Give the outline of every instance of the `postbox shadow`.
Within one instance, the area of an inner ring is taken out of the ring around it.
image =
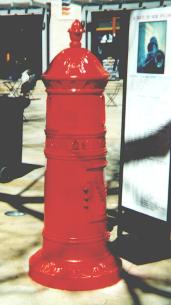
[[[169,299],[171,298],[171,292],[164,289],[164,290],[158,287],[154,287],[158,284],[158,281],[155,280],[157,279],[149,278],[154,284],[150,284],[145,281],[146,280],[142,278],[128,273],[124,270],[121,273],[121,275],[124,280],[126,284],[130,295],[132,299],[134,305],[140,305],[142,304],[140,300],[139,295],[136,290],[138,289],[143,292],[145,293],[149,293],[163,297]],[[162,283],[162,280],[159,281],[160,285],[166,283]],[[168,280],[168,285],[170,284]]]

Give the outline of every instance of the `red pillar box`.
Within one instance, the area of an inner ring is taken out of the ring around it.
[[[48,287],[70,290],[90,290],[112,285],[119,281],[119,274],[117,265],[114,258],[109,252],[106,246],[106,196],[103,172],[106,163],[105,132],[105,107],[103,91],[108,79],[108,74],[94,55],[87,50],[81,47],[80,40],[84,30],[80,22],[76,20],[69,30],[71,39],[70,48],[66,49],[57,55],[43,77],[48,93],[47,103],[46,134],[45,154],[47,158],[47,165],[45,177],[45,221],[43,235],[43,247],[30,258],[30,269],[29,273],[32,279]]]

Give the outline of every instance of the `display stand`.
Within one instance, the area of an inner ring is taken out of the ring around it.
[[[170,236],[171,226],[171,206],[170,201],[171,197],[170,160],[171,156],[170,152],[171,144],[171,114],[170,93],[171,71],[171,46],[169,40],[171,33],[171,7],[136,11],[132,12],[130,20],[130,29],[129,40],[127,82],[123,110],[122,142],[121,149],[121,167],[120,184],[118,238],[115,242],[116,250],[119,255],[137,263],[147,262],[157,260],[171,256]],[[156,47],[154,54],[150,53],[152,45]],[[159,50],[163,57],[158,58]]]

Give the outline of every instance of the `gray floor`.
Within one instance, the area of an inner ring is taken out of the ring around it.
[[[51,289],[42,286],[32,281],[28,276],[28,262],[29,258],[36,250],[40,248],[42,240],[41,235],[43,227],[43,205],[44,167],[46,162],[43,151],[44,146],[45,110],[45,104],[46,96],[43,84],[39,81],[33,94],[33,99],[30,105],[25,111],[25,118],[23,134],[23,170],[21,176],[7,183],[0,183],[0,283],[0,304],[7,305],[45,305],[115,305],[171,305],[171,259],[168,259],[147,264],[137,265],[123,259],[122,262],[124,271],[123,278],[116,285],[93,291],[73,292]],[[106,180],[109,187],[118,187],[120,137],[121,113],[121,95],[117,93],[115,97],[115,104],[110,106],[106,107],[107,140],[109,165],[106,170]],[[107,199],[107,205],[109,209],[117,207],[118,195],[110,195]],[[12,217],[6,216],[5,213],[12,210],[19,210],[24,212],[24,216]],[[114,239],[116,235],[116,226],[113,231]]]

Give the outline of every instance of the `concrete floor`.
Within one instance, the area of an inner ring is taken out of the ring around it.
[[[136,265],[122,258],[123,270],[124,268],[123,277],[120,282],[115,285],[98,290],[81,292],[74,292],[51,289],[42,286],[32,281],[28,276],[28,262],[29,258],[35,251],[41,247],[41,234],[43,227],[43,205],[44,167],[46,162],[43,151],[44,144],[45,112],[45,104],[46,96],[43,84],[39,81],[33,94],[34,99],[25,111],[25,118],[23,134],[23,149],[22,170],[19,177],[7,183],[0,183],[0,295],[0,304],[7,305],[65,305],[163,305],[171,305],[171,259],[167,259],[142,265]],[[120,135],[121,113],[121,95],[116,95],[115,100],[116,105],[108,107],[106,109],[107,140],[109,165],[106,171],[106,181],[114,187],[118,187],[118,174]],[[118,199],[117,195],[110,195],[107,199],[107,205],[109,209],[116,208]],[[13,217],[6,216],[5,213],[12,210],[19,210],[25,214],[23,216]],[[116,227],[112,232],[116,237]],[[112,177],[116,178],[114,181]]]

